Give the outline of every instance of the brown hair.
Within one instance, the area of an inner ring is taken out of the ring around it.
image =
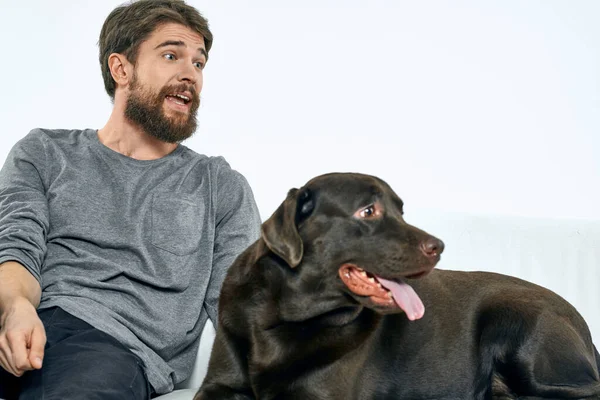
[[[166,23],[176,23],[186,26],[201,35],[204,39],[207,54],[212,46],[213,37],[208,25],[208,21],[193,7],[188,5],[182,0],[138,0],[120,6],[113,10],[106,19],[101,30],[99,41],[99,58],[106,92],[114,100],[116,84],[112,77],[108,64],[108,59],[111,53],[122,53],[131,63],[135,65],[140,45],[159,26]]]

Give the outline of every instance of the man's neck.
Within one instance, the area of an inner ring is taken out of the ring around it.
[[[152,160],[161,158],[167,155],[176,149],[179,144],[173,143],[167,143],[159,140],[149,135],[126,119],[123,112],[115,107],[108,121],[104,127],[98,131],[98,138],[101,143],[113,150],[126,156],[139,160]]]

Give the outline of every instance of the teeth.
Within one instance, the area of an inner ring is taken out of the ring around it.
[[[368,278],[368,280],[370,283],[374,283],[375,281],[375,279],[373,278]]]
[[[168,96],[170,96],[176,98],[178,98],[184,100],[184,102],[188,102],[192,100],[188,97],[184,95],[178,94],[172,94]]]
[[[367,275],[365,271],[361,271],[360,274],[362,277],[367,277]]]

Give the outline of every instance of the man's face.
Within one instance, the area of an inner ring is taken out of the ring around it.
[[[178,143],[190,137],[196,129],[197,123],[196,118],[203,81],[202,71],[207,59],[203,37],[185,26],[172,23],[168,23],[158,27],[140,46],[137,61],[129,87],[125,115],[130,121],[138,125],[148,134],[162,141],[170,143]]]

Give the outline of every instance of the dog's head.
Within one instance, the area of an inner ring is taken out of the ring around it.
[[[431,271],[439,260],[445,244],[440,240],[405,222],[403,216],[403,202],[385,182],[375,177],[361,174],[337,173],[318,176],[301,188],[290,190],[285,201],[262,226],[262,238],[270,250],[287,263],[289,270],[287,277],[288,292],[303,294],[307,299],[306,305],[298,298],[299,307],[316,307],[315,302],[341,308],[349,303],[362,305],[382,313],[405,312],[410,320],[421,318],[424,312],[424,305],[410,285],[410,280],[422,277]]]

